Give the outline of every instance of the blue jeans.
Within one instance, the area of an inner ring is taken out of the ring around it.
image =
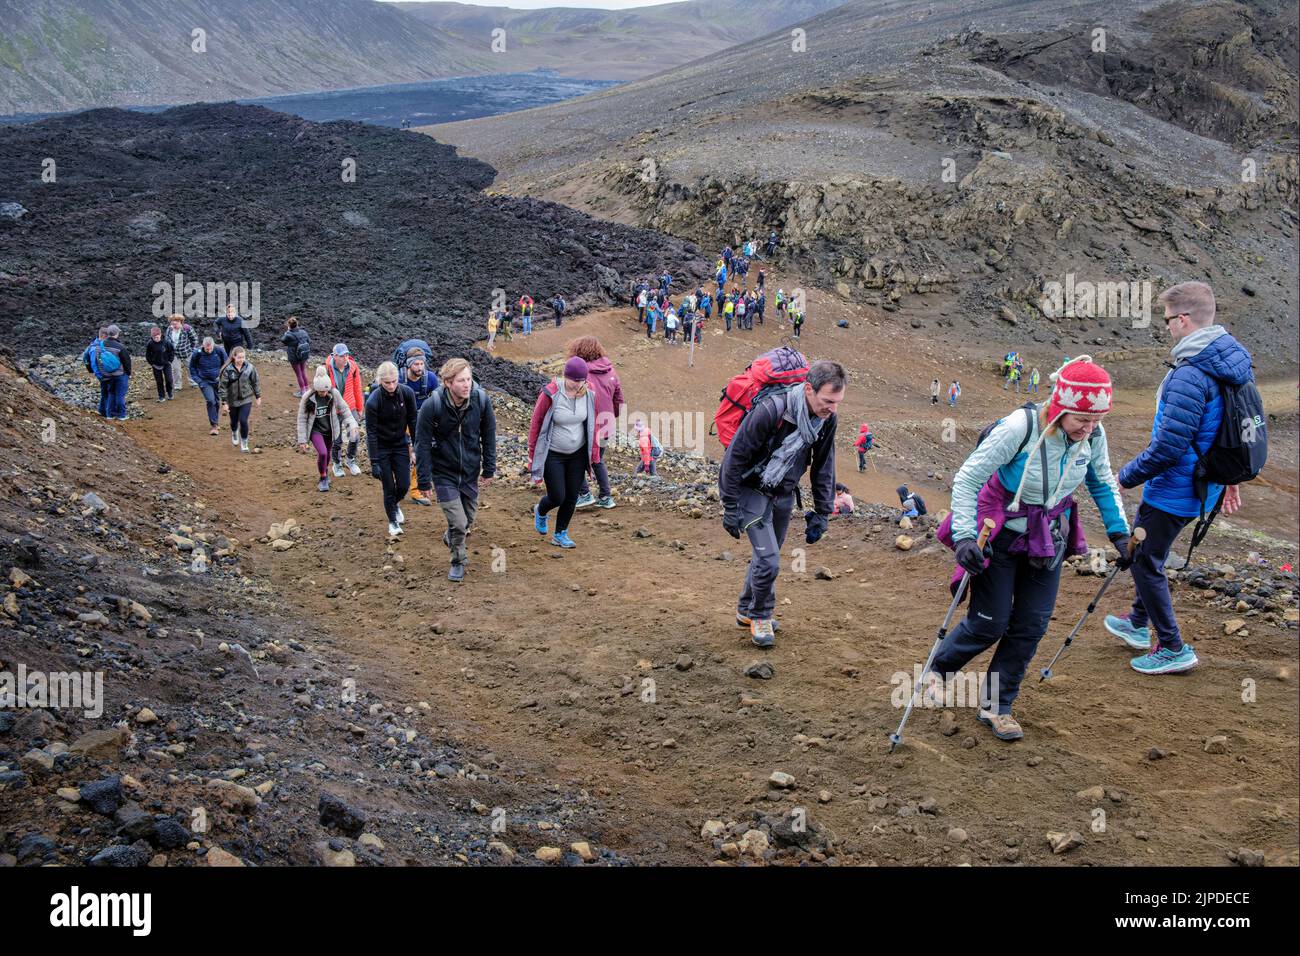
[[[220,410],[220,400],[217,393],[217,388],[215,384],[210,383],[200,380],[196,383],[204,397],[209,423],[211,427],[217,426]]]
[[[106,405],[104,413],[106,418],[123,418],[127,417],[126,400],[129,383],[129,376],[121,375],[109,377],[104,383],[107,387]]]
[[[522,315],[522,330],[523,334],[532,334],[532,314]]]

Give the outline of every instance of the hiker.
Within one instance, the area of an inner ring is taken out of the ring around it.
[[[646,474],[650,477],[657,477],[656,465],[657,461],[663,454],[663,448],[644,421],[639,418],[634,422],[634,436],[640,456],[640,460],[635,470],[636,474]]]
[[[1008,371],[1008,376],[1004,384],[1004,390],[1007,390],[1010,385],[1014,383],[1016,393],[1019,394],[1020,390],[1020,374],[1019,370],[1013,362]]]
[[[417,354],[423,357],[426,370],[433,360],[433,350],[426,341],[416,338],[403,340],[396,348],[391,360],[397,367],[399,371],[399,376],[405,374],[410,360]]]
[[[1031,372],[1029,380],[1029,385],[1027,389],[1027,393],[1030,392],[1037,394],[1039,391],[1040,373],[1038,368],[1034,367]]]
[[[491,401],[485,390],[474,383],[472,365],[463,357],[453,357],[444,363],[438,374],[440,385],[421,406],[414,429],[418,482],[426,498],[431,495],[436,498],[447,522],[443,540],[450,553],[448,579],[454,582],[463,581],[468,557],[466,542],[477,514],[479,489],[491,484],[496,474],[496,422]]]
[[[665,296],[669,294],[673,278],[669,272],[666,269],[663,274],[659,277],[660,287],[661,291]]]
[[[486,325],[488,334],[487,347],[489,351],[493,350],[496,335],[499,325],[498,312],[494,309],[489,311]]]
[[[676,344],[677,331],[679,320],[676,312],[670,307],[665,320],[665,337],[667,342],[671,344]]]
[[[938,406],[941,388],[940,380],[936,378],[932,380],[930,387],[930,392],[932,404]]]
[[[551,306],[554,314],[554,322],[556,328],[560,327],[568,304],[558,292],[551,302]]]
[[[532,335],[532,323],[534,303],[533,299],[525,293],[521,297],[519,301],[521,321],[521,330],[524,335]]]
[[[762,289],[762,284],[760,282],[758,295],[754,302],[755,310],[758,320],[759,326],[763,325],[766,299],[765,293]],[[751,321],[751,329],[752,327],[752,319]],[[760,279],[762,278],[760,272]]]
[[[532,416],[528,440],[529,470],[534,483],[545,481],[546,493],[533,509],[535,528],[539,534],[546,535],[548,531],[548,512],[557,510],[551,544],[567,549],[576,547],[567,530],[578,500],[584,475],[600,460],[600,445],[595,436],[597,430],[595,396],[589,384],[589,365],[582,357],[575,355],[567,359],[562,375],[541,388]]]
[[[648,302],[649,298],[647,289],[643,287],[639,291],[636,296],[635,305],[638,316],[638,324],[645,323]]]
[[[402,534],[405,518],[399,504],[409,491],[410,469],[417,459],[410,436],[417,421],[414,394],[410,388],[400,383],[398,370],[394,362],[384,361],[376,371],[376,388],[372,389],[364,404],[367,448],[372,477],[381,481],[383,489],[383,500],[390,538]]]
[[[779,241],[777,231],[773,230],[769,234],[765,248],[765,253],[768,258],[772,257],[778,245]]]
[[[867,456],[873,445],[874,439],[869,424],[863,422],[859,428],[859,433],[854,443],[854,447],[858,455],[858,472],[866,471]]]
[[[129,380],[132,373],[130,352],[120,340],[120,328],[113,323],[100,329],[97,337],[82,354],[82,360],[86,367],[98,380],[100,386],[99,415],[110,420],[127,420],[126,398],[129,390]]]
[[[608,471],[604,459],[604,451],[615,434],[617,422],[626,405],[619,377],[598,338],[588,335],[569,341],[567,348],[567,357],[578,356],[588,363],[587,385],[594,398],[596,414],[596,440],[601,450],[600,460],[593,462],[591,470],[596,479],[600,497],[592,497],[587,477],[584,472],[578,500],[574,507],[578,509],[594,506],[609,510],[615,507]]]
[[[183,314],[174,314],[169,317],[168,328],[164,334],[173,350],[172,377],[175,392],[183,389],[183,373],[188,371],[190,357],[199,345],[199,341],[192,327],[185,323]],[[195,383],[191,377],[190,382],[192,388]]]
[[[412,390],[415,401],[417,416],[427,399],[439,385],[439,378],[426,369],[426,353],[417,345],[412,345],[405,358],[405,372],[400,374],[401,382]],[[432,506],[432,501],[420,489],[416,467],[412,465],[410,498],[417,504],[423,506]],[[414,442],[416,436],[413,430],[411,437]]]
[[[1197,665],[1198,659],[1192,647],[1183,640],[1173,609],[1164,565],[1175,539],[1189,522],[1206,514],[1221,498],[1222,513],[1232,516],[1241,506],[1240,486],[1213,484],[1198,479],[1200,460],[1215,445],[1224,416],[1226,390],[1254,383],[1251,354],[1216,319],[1216,304],[1211,286],[1194,280],[1172,286],[1157,297],[1157,303],[1163,306],[1175,364],[1156,391],[1156,407],[1149,445],[1119,471],[1118,481],[1126,489],[1145,484],[1134,524],[1145,529],[1147,537],[1137,548],[1131,568],[1136,594],[1129,615],[1106,617],[1105,627],[1135,650],[1146,652],[1130,661],[1134,671],[1152,675],[1183,672]],[[1159,645],[1151,643],[1153,629]],[[1193,547],[1200,538],[1193,533]]]
[[[725,321],[725,327],[728,332],[732,330],[732,323],[735,312],[736,305],[734,296],[724,296],[721,305],[722,314]]]
[[[315,368],[311,389],[300,398],[297,419],[298,450],[304,454],[315,450],[318,475],[318,491],[327,492],[330,487],[328,468],[331,450],[346,430],[352,441],[360,437],[357,422],[342,395],[334,388],[324,365]]]
[[[775,582],[780,570],[780,556],[803,471],[809,470],[814,508],[806,513],[806,543],[815,543],[826,531],[834,505],[836,411],[845,394],[846,376],[841,364],[821,359],[807,369],[806,380],[760,392],[729,440],[719,475],[720,496],[724,507],[723,526],[734,539],[747,534],[753,551],[737,606],[737,625],[750,627],[752,643],[762,648],[774,645]]]
[[[922,497],[917,493],[910,490],[907,485],[901,485],[895,490],[899,498],[902,513],[899,517],[917,518],[928,513],[926,505]]]
[[[362,388],[360,368],[353,358],[346,344],[338,343],[333,347],[331,355],[325,365],[332,384],[343,396],[354,416],[360,419],[365,406],[365,399]],[[350,474],[355,476],[361,473],[356,457],[360,442],[355,438],[349,438],[345,457],[343,453],[342,433],[336,436],[332,451],[333,474],[336,478],[344,476],[344,461]]]
[[[211,435],[219,435],[218,418],[221,405],[220,396],[220,376],[228,357],[224,350],[216,346],[212,337],[205,337],[200,348],[191,355],[189,366],[190,379],[200,390],[204,397]]]
[[[222,405],[229,413],[232,440],[232,444],[246,454],[249,450],[249,419],[253,406],[260,407],[261,401],[260,385],[256,369],[246,358],[246,349],[242,346],[236,346],[222,370],[219,379]]]
[[[247,350],[252,350],[251,335],[244,325],[244,321],[238,314],[234,304],[227,304],[225,317],[217,319],[217,329],[222,340],[222,346],[228,355],[232,354],[235,347],[241,345]]]
[[[778,288],[775,299],[776,308],[779,319],[784,319],[787,307],[787,300],[783,288]]]
[[[756,280],[756,289],[761,295],[765,289],[766,277],[767,273],[765,267],[760,267]]]
[[[174,396],[174,389],[172,373],[175,355],[172,345],[164,339],[161,328],[155,325],[150,328],[150,340],[146,347],[145,359],[153,372],[159,403],[171,400]]]
[[[843,483],[835,482],[835,496],[831,518],[838,515],[852,515],[856,506],[849,490]]]
[[[1054,613],[1063,557],[1087,552],[1079,511],[1073,495],[1083,485],[1098,506],[1109,539],[1119,551],[1121,567],[1125,567],[1129,530],[1119,487],[1111,470],[1107,440],[1101,421],[1112,402],[1112,383],[1106,371],[1085,356],[1055,372],[1049,402],[1024,406],[986,429],[976,447],[953,478],[952,513],[941,525],[936,537],[955,550],[958,565],[951,584],[955,588],[963,570],[971,574],[968,615],[945,636],[933,659],[932,672],[947,681],[974,657],[997,643],[988,667],[997,683],[995,696],[986,677],[981,683],[979,719],[1002,741],[1020,740],[1024,732],[1011,713],[1023,676]],[[988,543],[982,550],[977,541],[977,529],[987,517],[995,522]]]
[[[1003,379],[1009,380],[1010,374],[1014,359],[1014,353],[1008,352],[1004,357],[1001,370]],[[1004,391],[1006,386],[1004,383]]]
[[[306,331],[300,328],[297,318],[291,315],[287,320],[281,341],[285,348],[288,361],[295,374],[300,398],[310,390],[306,370],[310,355],[310,340]]]
[[[713,297],[707,293],[702,293],[698,300],[701,312],[702,311],[704,320],[711,318],[713,307]]]
[[[659,319],[660,307],[658,300],[654,299],[651,303],[647,313],[646,324],[646,335],[648,339],[652,338]]]
[[[950,407],[956,407],[961,393],[961,388],[959,382],[955,380],[950,383],[948,391],[948,402]]]
[[[791,309],[789,314],[791,323],[793,328],[793,335],[795,339],[801,338],[801,330],[805,320],[805,316],[803,311],[799,309]]]

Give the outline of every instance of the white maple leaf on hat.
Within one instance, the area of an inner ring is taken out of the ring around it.
[[[1067,407],[1076,407],[1079,403],[1081,399],[1081,395],[1070,386],[1066,386],[1059,391],[1058,398],[1060,404]]]
[[[1095,411],[1105,411],[1109,410],[1111,403],[1111,393],[1103,389],[1100,389],[1089,396],[1089,401]]]

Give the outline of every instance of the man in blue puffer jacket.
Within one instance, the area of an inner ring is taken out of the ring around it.
[[[1130,663],[1141,674],[1162,674],[1188,671],[1199,662],[1193,648],[1182,640],[1174,614],[1164,565],[1173,542],[1188,523],[1213,507],[1224,487],[1210,484],[1202,501],[1192,483],[1198,454],[1211,448],[1221,423],[1223,408],[1220,385],[1240,385],[1253,379],[1251,354],[1215,320],[1215,300],[1211,287],[1195,281],[1172,286],[1158,297],[1172,338],[1174,364],[1157,391],[1157,405],[1149,446],[1119,471],[1118,483],[1127,489],[1146,483],[1135,523],[1146,530],[1146,539],[1138,549],[1132,567],[1136,596],[1128,617],[1107,616],[1106,628],[1133,648],[1147,652]],[[1239,487],[1227,487],[1222,512],[1231,515],[1241,507]],[[1160,644],[1151,646],[1150,627],[1154,628]]]

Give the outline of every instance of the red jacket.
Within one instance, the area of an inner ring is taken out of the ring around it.
[[[863,424],[860,428],[860,432],[854,444],[855,449],[861,452],[866,450],[867,437],[871,435],[869,425]]]
[[[346,358],[346,363],[340,371],[344,380],[341,384],[336,378],[335,364],[338,356],[330,356],[325,363],[331,381],[335,389],[339,391],[350,408],[355,413],[360,412],[364,407],[365,401],[359,367],[349,354]]]

